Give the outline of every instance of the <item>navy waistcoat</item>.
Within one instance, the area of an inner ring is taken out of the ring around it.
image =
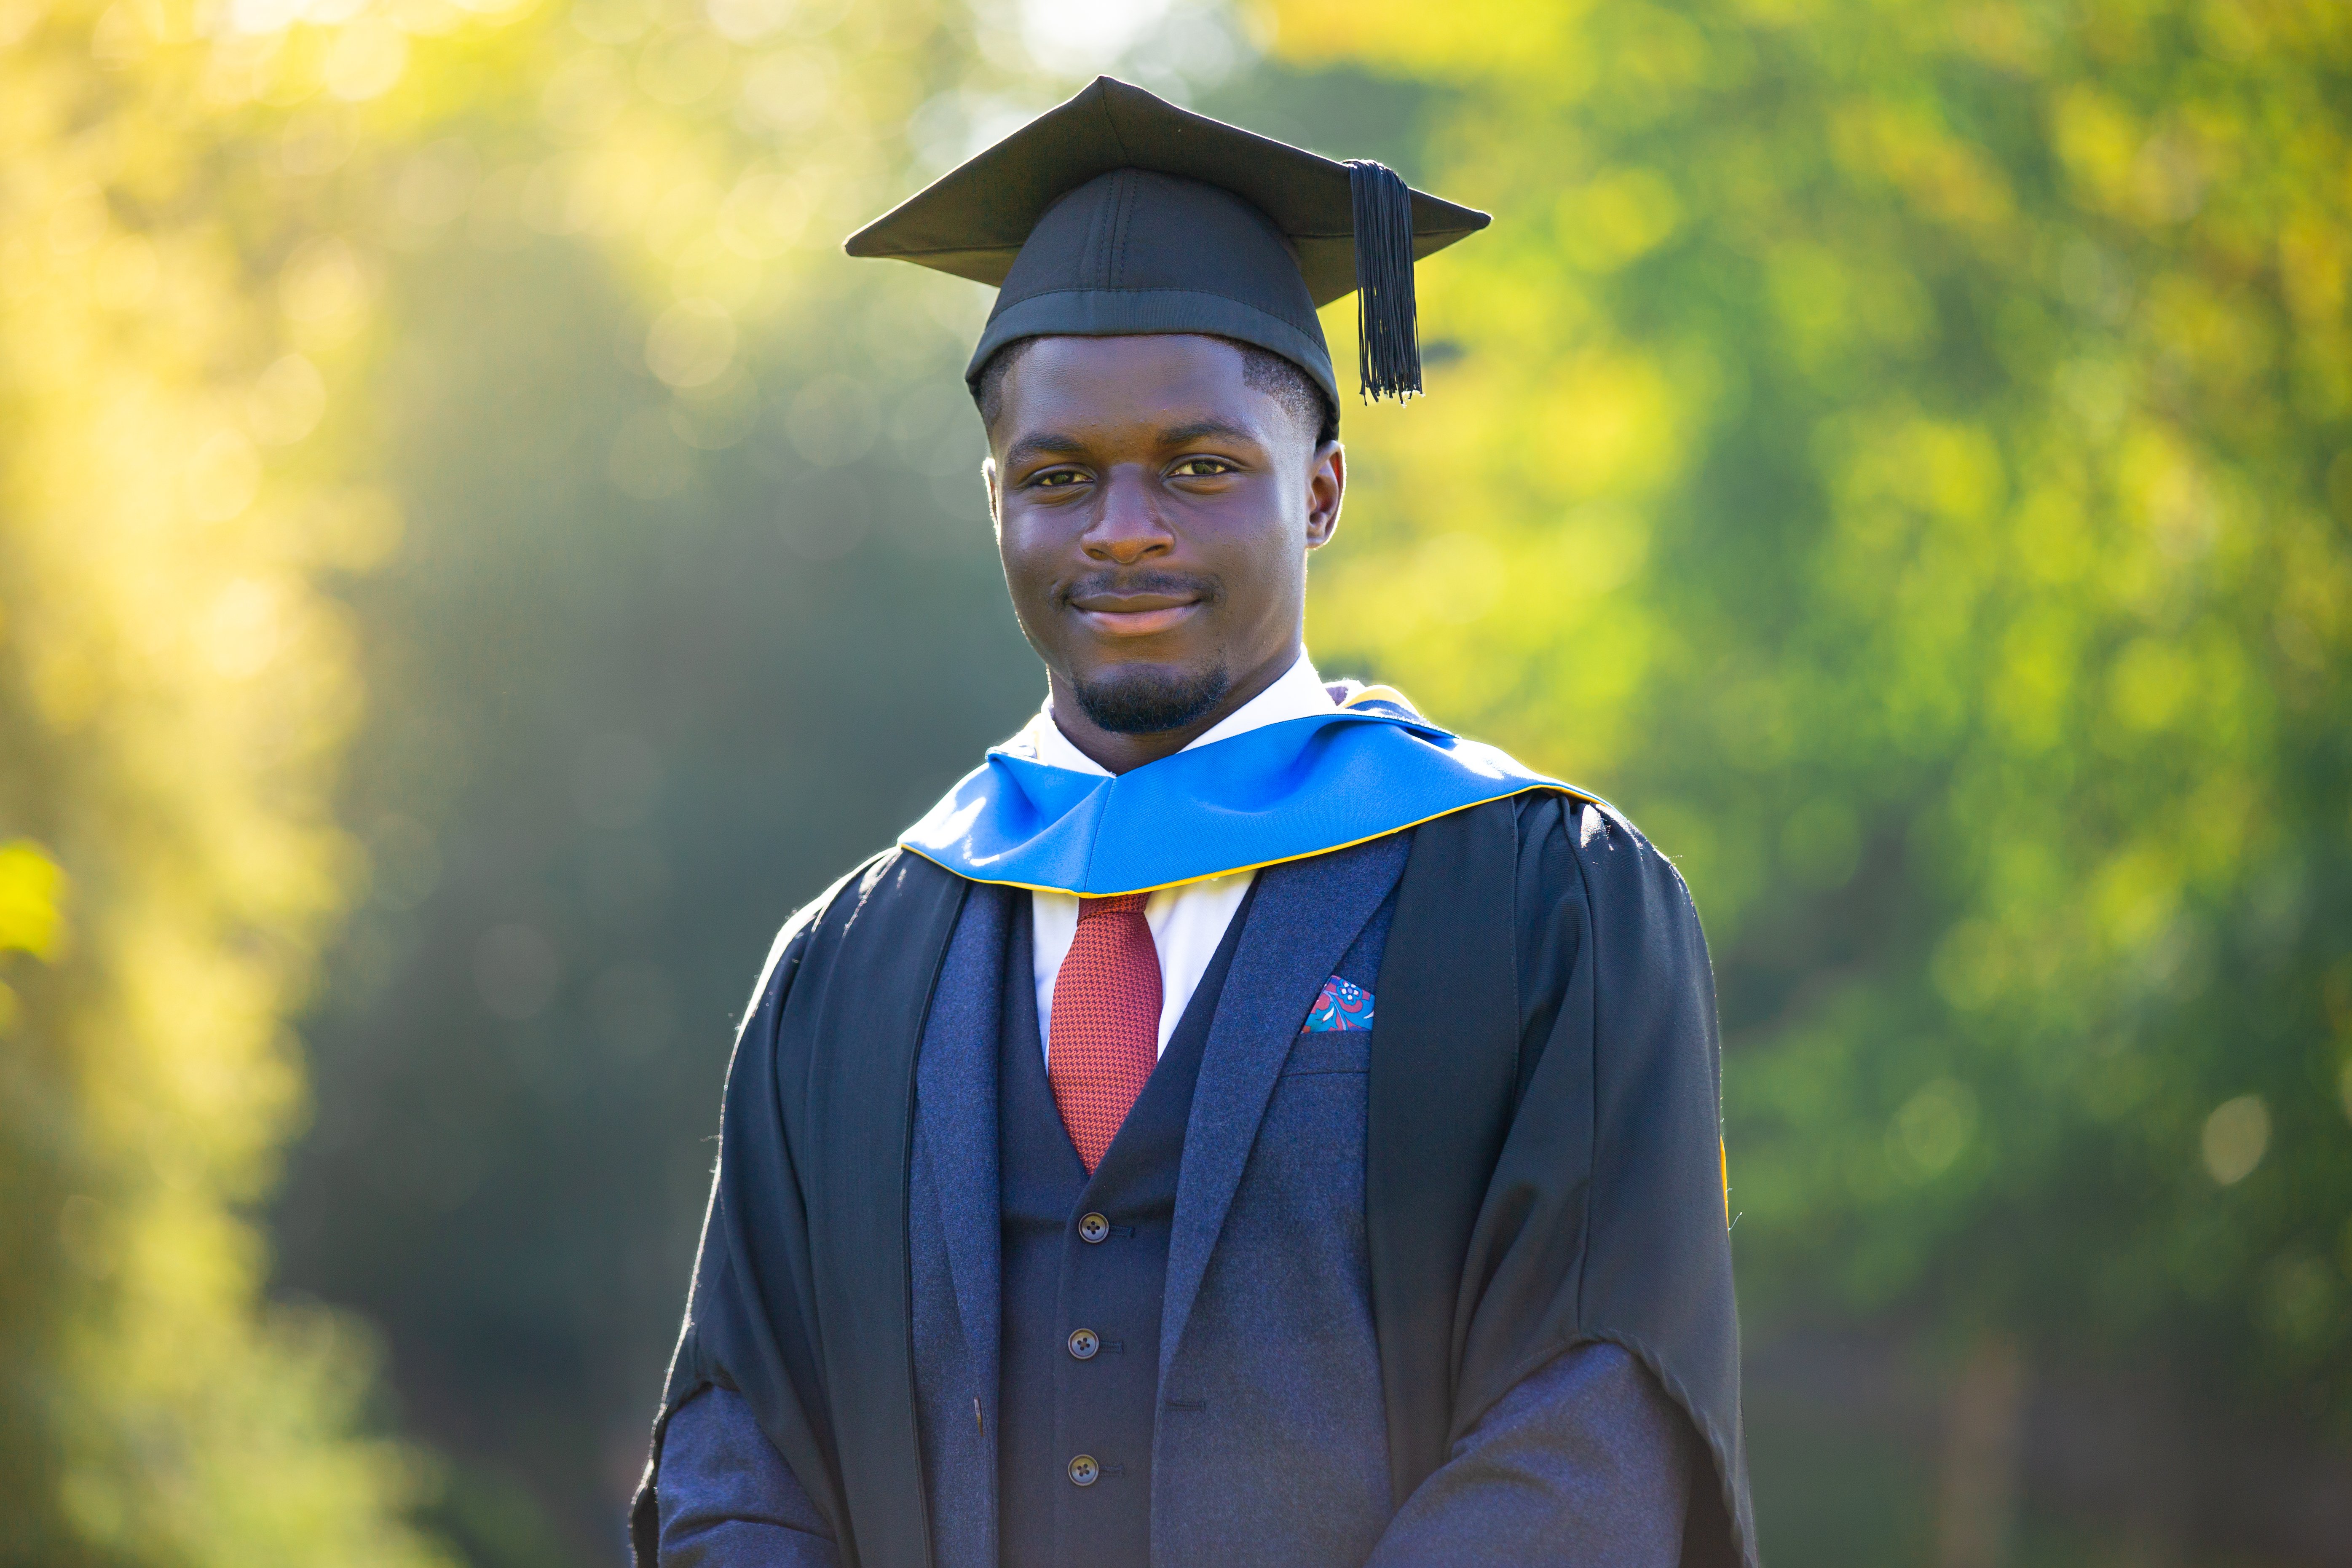
[[[1009,934],[998,1073],[1003,1278],[999,1466],[1000,1562],[1007,1568],[1150,1568],[1151,1441],[1157,1402],[1162,1300],[1182,1146],[1208,1030],[1250,904],[1244,900],[1154,1069],[1091,1179],[1059,1118],[1040,1047],[1028,910],[1017,900]]]

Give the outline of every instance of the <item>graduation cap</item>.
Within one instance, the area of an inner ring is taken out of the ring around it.
[[[1360,375],[1364,395],[1406,397],[1422,391],[1413,289],[1413,262],[1488,225],[1489,216],[1413,190],[1375,161],[1337,162],[1172,105],[1145,90],[1104,76],[852,236],[845,246],[851,257],[899,258],[999,288],[1000,293],[966,373],[974,386],[988,360],[1008,342],[1039,335],[1215,334],[1266,349],[1301,366],[1339,408],[1337,383],[1316,310],[1353,291],[1359,295]]]

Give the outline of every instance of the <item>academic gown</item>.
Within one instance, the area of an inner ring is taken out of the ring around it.
[[[1399,889],[1369,1076],[1364,1205],[1396,1534],[1496,1502],[1465,1485],[1481,1426],[1507,1415],[1512,1396],[1577,1346],[1613,1344],[1637,1360],[1688,1420],[1701,1459],[1683,1531],[1689,1566],[1755,1563],[1738,1405],[1738,1349],[1719,1139],[1719,1060],[1711,973],[1696,913],[1679,876],[1624,819],[1604,805],[1560,792],[1531,791],[1421,823]],[[908,1200],[918,1049],[944,955],[973,882],[899,849],[871,861],[790,922],[777,942],[730,1069],[719,1162],[691,1298],[632,1528],[642,1565],[655,1563],[662,1424],[686,1401],[713,1385],[740,1396],[846,1564],[923,1568],[932,1551],[911,1352]]]

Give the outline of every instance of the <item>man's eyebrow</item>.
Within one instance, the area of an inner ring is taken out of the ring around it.
[[[1075,455],[1084,451],[1084,443],[1076,436],[1047,432],[1027,436],[1013,444],[1006,452],[1005,462],[1007,467],[1018,466],[1036,458]]]
[[[1180,446],[1205,438],[1215,437],[1255,445],[1257,436],[1244,427],[1212,418],[1196,421],[1163,429],[1158,436],[1162,446]]]
[[[1081,456],[1087,448],[1087,443],[1075,435],[1042,431],[1021,438],[1006,449],[1005,463],[1009,468],[1044,458]],[[1254,446],[1258,438],[1255,431],[1212,416],[1161,429],[1156,437],[1161,447],[1178,447],[1213,437]]]

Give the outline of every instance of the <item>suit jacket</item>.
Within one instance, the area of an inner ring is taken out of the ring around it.
[[[1189,1122],[1168,1261],[1152,1477],[1152,1560],[1170,1568],[1556,1560],[1643,1566],[1752,1560],[1736,1411],[1692,1395],[1691,1357],[1668,1348],[1688,1325],[1662,1323],[1647,1336],[1606,1305],[1620,1262],[1591,1248],[1591,1196],[1622,1179],[1593,1169],[1608,1095],[1674,1094],[1670,1117],[1633,1110],[1634,1121],[1675,1125],[1701,1084],[1706,1129],[1715,1119],[1711,986],[1704,1020],[1682,1011],[1652,1045],[1704,1067],[1639,1085],[1603,1072],[1589,856],[1616,856],[1612,870],[1688,901],[1670,870],[1617,819],[1549,796],[1506,809],[1517,896],[1517,949],[1499,973],[1530,1048],[1504,1065],[1508,1103],[1569,1107],[1527,1134],[1511,1121],[1497,1163],[1507,1170],[1516,1144],[1540,1173],[1498,1218],[1488,1188],[1461,1279],[1451,1385],[1486,1388],[1400,1489],[1395,1332],[1383,1341],[1374,1227],[1367,1224],[1374,1030],[1301,1033],[1307,1007],[1406,867],[1412,834],[1264,870],[1212,1025]],[[926,1521],[923,1552],[937,1568],[994,1568],[999,1311],[996,1055],[1006,923],[1024,911],[1018,892],[982,886],[964,889],[943,942],[914,1056],[905,1194],[907,1325],[919,1478],[902,1505]],[[664,1417],[680,1420],[667,1476],[659,1427],[638,1537],[664,1563],[835,1562],[840,1556],[846,1488],[830,1470],[813,1486],[795,1471],[839,1454],[792,1425],[812,1402],[796,1394],[780,1431],[729,1361],[697,1340],[693,1306]],[[1478,1366],[1478,1291],[1536,1300],[1496,1364]],[[1575,1209],[1556,1246],[1529,1215]],[[712,1277],[719,1198],[698,1279]]]

